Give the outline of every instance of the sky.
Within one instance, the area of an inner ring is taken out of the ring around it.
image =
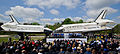
[[[120,23],[120,0],[0,0],[0,22],[6,22],[10,21],[10,19],[8,15],[10,15],[10,14],[14,15],[17,20],[21,23],[28,23],[37,22],[43,25],[48,24],[53,24],[57,22],[62,22],[64,19],[69,18],[73,20],[73,21],[77,21],[81,19],[83,19],[85,21],[93,21],[99,14],[102,10],[107,10],[107,14],[105,18],[108,19],[115,21],[116,23]]]

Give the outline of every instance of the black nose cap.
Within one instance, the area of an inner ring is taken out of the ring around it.
[[[1,28],[1,24],[2,25],[4,24],[0,22],[0,27],[0,31],[4,29]]]

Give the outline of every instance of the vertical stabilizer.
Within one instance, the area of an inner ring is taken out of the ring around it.
[[[13,22],[17,24],[19,24],[19,23],[15,18],[13,15],[9,15],[12,21]]]
[[[105,18],[107,10],[103,10],[94,21],[95,23],[97,21]]]

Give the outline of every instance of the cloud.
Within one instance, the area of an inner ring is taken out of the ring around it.
[[[65,18],[54,18],[53,21],[56,22],[60,22],[65,20]]]
[[[116,17],[119,19],[120,19],[120,16]]]
[[[2,14],[0,14],[0,22],[5,22],[9,20],[9,17]]]
[[[21,23],[29,23],[38,22],[39,24],[39,20],[32,18],[26,18],[22,19],[25,20]]]
[[[85,21],[87,22],[91,22],[95,20],[96,19],[90,18]]]
[[[16,16],[16,17],[25,18],[38,18],[43,16],[44,14],[44,12],[39,10],[40,9],[34,8],[27,8],[20,6],[16,6],[14,7],[9,8],[12,10],[10,10],[5,12],[6,15],[12,14]]]
[[[43,18],[45,19],[40,19],[41,22],[57,22],[64,21],[65,18],[52,18],[54,19],[47,18]]]
[[[115,18],[111,19],[117,24],[120,24],[120,20],[119,22],[120,19],[118,15],[118,18],[114,19]]]
[[[87,11],[87,15],[90,17],[97,17],[100,13],[102,10],[107,10],[107,14],[110,14],[115,13],[119,10],[115,9],[114,9],[110,7],[105,7],[100,9],[94,10],[89,10]]]
[[[89,0],[86,0],[85,5],[86,6],[84,6],[86,10],[86,14],[90,17],[94,18],[97,17],[97,16],[102,10],[107,9],[108,10],[107,13],[110,14],[117,12],[119,10],[109,7],[114,4],[120,3],[120,0],[91,0],[93,1]]]
[[[53,25],[55,23],[59,22],[64,21],[65,18],[52,18],[54,19],[46,18],[42,18],[44,19],[40,19],[39,23],[40,21],[40,24],[45,25],[46,24]]]
[[[51,21],[52,20],[48,18],[46,19],[40,19],[40,21],[47,22]]]
[[[50,13],[54,15],[58,15],[59,13],[59,11],[54,9],[50,10]]]
[[[24,0],[26,5],[32,6],[35,5],[43,9],[46,8],[58,8],[62,6],[69,8],[74,8],[78,6],[79,3],[80,5],[81,1],[79,0]]]
[[[78,21],[83,18],[80,17],[66,17],[69,18],[73,21]]]
[[[87,8],[92,9],[97,9],[107,7],[114,4],[119,3],[120,3],[120,0],[86,0],[86,2],[85,3]]]
[[[9,17],[2,14],[0,14],[0,17],[3,18],[7,18]]]
[[[43,23],[44,27],[46,24],[49,25],[53,25],[53,23],[47,23]]]
[[[64,21],[66,18],[69,18],[73,21],[78,21],[82,18],[80,17],[68,17],[64,18],[54,18],[52,19],[48,18],[40,19],[40,21],[42,24],[46,24],[47,23],[53,25],[55,23]]]

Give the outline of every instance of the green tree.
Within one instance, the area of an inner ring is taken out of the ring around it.
[[[113,32],[119,34],[120,34],[120,24],[118,24],[113,28]]]
[[[67,18],[61,23],[64,24],[74,24],[75,22],[70,19],[71,18]]]
[[[83,20],[81,18],[80,20],[75,22],[76,23],[83,23]]]
[[[46,23],[45,27],[49,27],[48,23],[47,25]]]
[[[31,25],[40,25],[40,24],[36,22],[32,22],[34,23],[31,23]]]
[[[83,23],[83,20],[81,19],[77,22],[79,23]]]
[[[31,25],[31,23],[24,23],[24,25]]]
[[[62,24],[58,22],[58,23],[53,24],[55,25],[50,25],[46,24],[46,28],[47,27],[51,29],[54,30],[60,27],[61,25]]]

